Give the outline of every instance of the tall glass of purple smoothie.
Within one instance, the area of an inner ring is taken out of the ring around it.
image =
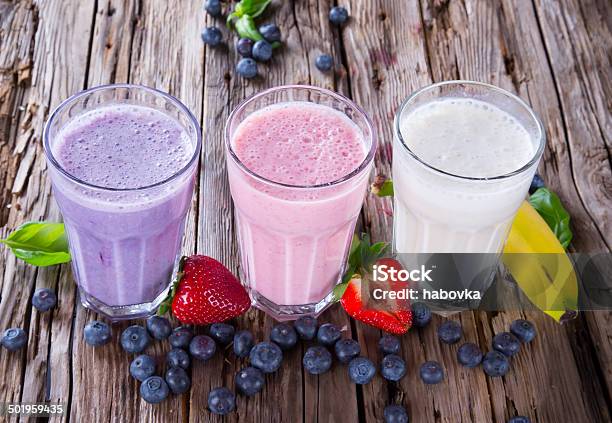
[[[54,195],[63,217],[70,247],[73,271],[83,305],[114,320],[142,317],[153,313],[166,295],[178,262],[186,217],[191,202],[201,142],[200,126],[187,107],[168,94],[142,86],[121,84],[97,87],[81,92],[66,100],[53,112],[44,129],[44,147]]]

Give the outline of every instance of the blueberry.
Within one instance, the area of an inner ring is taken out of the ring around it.
[[[155,373],[155,362],[153,358],[147,355],[138,355],[131,363],[129,369],[131,376],[141,382],[151,376]]]
[[[320,71],[325,72],[326,72],[332,69],[333,64],[333,60],[331,56],[327,54],[320,54],[315,60],[315,65]]]
[[[208,407],[212,413],[220,415],[225,415],[235,410],[235,395],[225,387],[214,388],[209,394],[208,397]]]
[[[204,43],[212,47],[218,46],[222,40],[222,34],[220,30],[215,27],[207,27],[201,32],[201,37]]]
[[[4,331],[0,344],[10,351],[15,351],[20,349],[24,347],[27,343],[27,336],[24,330],[20,328],[11,328]]]
[[[169,342],[172,347],[177,348],[188,349],[191,341],[193,337],[193,331],[189,327],[185,326],[182,326],[175,328],[169,337]]]
[[[325,323],[319,327],[317,334],[317,341],[321,344],[328,346],[332,346],[340,339],[341,335],[339,328],[335,325],[331,323]]]
[[[205,3],[205,9],[208,14],[214,17],[220,17],[222,13],[221,4],[219,0],[206,0]]]
[[[86,343],[92,346],[100,346],[108,343],[111,339],[111,330],[109,326],[105,323],[100,321],[91,321],[85,325],[83,335],[84,333],[84,339]]]
[[[344,7],[336,6],[331,9],[329,13],[329,19],[333,25],[340,26],[347,22],[349,16],[347,11]]]
[[[191,385],[191,380],[184,368],[177,367],[172,367],[167,370],[165,375],[165,379],[171,391],[175,394],[181,394],[186,392],[190,389]]]
[[[385,407],[383,415],[384,415],[384,423],[409,423],[409,418],[406,410],[403,406],[399,405],[389,405]]]
[[[478,366],[482,360],[483,354],[479,347],[473,343],[465,343],[458,349],[457,354],[457,359],[459,363],[467,367],[472,368]]]
[[[32,298],[32,304],[34,308],[41,312],[45,312],[55,307],[57,303],[57,297],[54,291],[48,288],[43,288],[36,290]]]
[[[515,335],[519,340],[525,343],[531,342],[536,336],[536,331],[534,326],[531,322],[521,319],[513,321],[510,327],[511,333]]]
[[[412,312],[413,322],[414,326],[422,328],[428,325],[432,318],[432,314],[430,309],[425,303],[417,302],[412,304],[411,309],[412,307]]]
[[[251,365],[259,369],[265,373],[271,373],[277,371],[282,362],[283,358],[281,349],[273,342],[260,342],[252,348],[249,354]]]
[[[497,334],[493,337],[492,344],[493,348],[509,357],[510,357],[516,354],[520,351],[520,342],[518,338],[509,332],[504,332]]]
[[[352,381],[357,384],[366,384],[370,382],[376,373],[376,369],[372,361],[365,357],[357,357],[350,361],[348,368],[349,376]]]
[[[313,340],[317,332],[317,321],[315,317],[309,316],[302,316],[295,321],[294,326],[301,339],[306,340]]]
[[[271,60],[273,50],[271,44],[264,40],[259,40],[253,45],[252,54],[253,59],[260,62],[265,62]]]
[[[251,396],[256,394],[262,390],[264,386],[265,382],[265,378],[263,373],[258,369],[254,367],[246,367],[238,372],[235,377],[235,385],[238,391],[247,396]]]
[[[381,373],[383,377],[387,380],[394,381],[398,381],[405,375],[406,371],[406,365],[404,360],[400,357],[394,354],[389,354],[384,357],[381,363]]]
[[[234,337],[233,345],[233,349],[236,356],[242,358],[247,357],[254,344],[254,338],[251,332],[246,330],[242,330],[237,332]]]
[[[315,375],[321,374],[327,372],[331,368],[332,362],[332,355],[325,347],[321,346],[310,346],[304,355],[302,362],[305,369],[308,373]]]
[[[158,340],[162,340],[168,338],[172,332],[171,324],[168,319],[160,316],[150,316],[146,321],[146,326],[149,333],[152,337]]]
[[[240,59],[236,66],[236,71],[238,75],[244,78],[249,79],[254,78],[257,74],[257,65],[255,61],[251,58],[245,58]]]
[[[180,348],[173,348],[167,353],[166,360],[168,367],[177,367],[185,369],[188,369],[190,365],[190,358],[188,353],[184,350]]]
[[[194,337],[193,337],[189,345],[189,351],[192,357],[204,361],[208,360],[215,354],[216,350],[216,344],[214,340],[210,337],[205,335],[199,335]]]
[[[538,173],[536,173],[533,178],[529,189],[529,194],[532,194],[540,188],[545,187],[545,183],[541,177]]]
[[[482,363],[483,369],[488,376],[495,377],[499,377],[504,375],[508,372],[509,368],[509,362],[507,356],[497,351],[489,351],[484,357]]]
[[[240,38],[236,43],[236,49],[239,55],[243,57],[251,57],[252,55],[252,50],[254,42],[251,39],[247,38]]]
[[[444,372],[442,366],[438,362],[434,361],[428,361],[421,365],[419,373],[422,381],[426,384],[436,384],[441,382],[444,378]]]
[[[342,339],[337,341],[334,347],[336,355],[340,362],[345,364],[349,363],[352,359],[360,355],[361,350],[360,346],[358,342],[352,339]]]
[[[396,337],[388,334],[384,334],[380,339],[378,344],[379,348],[384,355],[391,354],[395,354],[399,353],[400,349],[400,340]]]
[[[235,328],[231,325],[223,323],[215,323],[210,326],[209,332],[210,336],[217,342],[222,345],[227,345],[232,342],[235,332]]]
[[[458,322],[451,320],[447,320],[439,326],[437,333],[440,340],[447,344],[453,344],[459,341],[462,335],[462,330],[461,326]]]
[[[122,347],[126,352],[131,353],[140,353],[148,346],[150,342],[150,338],[145,328],[139,325],[132,325],[125,329],[121,335],[120,342]]]
[[[282,350],[288,350],[292,348],[296,345],[298,338],[297,334],[295,330],[291,325],[284,323],[279,323],[272,328],[270,335],[270,340],[277,344]]]
[[[259,27],[259,31],[263,38],[270,43],[277,42],[281,41],[281,33],[279,27],[274,24],[270,23],[271,24],[264,24]]]
[[[169,388],[165,380],[158,376],[151,376],[142,382],[140,388],[140,392],[141,396],[146,402],[151,403],[158,403],[162,401],[168,397],[169,393]]]
[[[531,423],[531,421],[528,417],[522,416],[516,416],[507,421],[509,422],[507,423]]]

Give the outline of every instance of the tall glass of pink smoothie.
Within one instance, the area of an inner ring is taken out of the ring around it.
[[[341,280],[347,255],[366,190],[376,148],[376,137],[370,120],[358,106],[342,96],[324,89],[307,86],[282,86],[265,91],[245,101],[233,111],[226,126],[226,147],[228,175],[235,211],[244,282],[255,305],[279,320],[295,319],[303,315],[318,315],[331,301],[334,286]]]
[[[77,94],[63,102],[51,115],[44,132],[44,147],[54,195],[63,217],[72,259],[72,267],[83,305],[116,320],[151,315],[165,297],[178,262],[186,215],[191,203],[201,141],[200,128],[195,118],[185,106],[169,95],[150,88],[126,84],[97,87]]]

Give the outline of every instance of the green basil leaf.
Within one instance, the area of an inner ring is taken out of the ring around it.
[[[235,11],[241,14],[240,16],[244,15],[248,15],[254,18],[262,14],[271,1],[272,0],[241,0],[236,6]]]
[[[567,249],[573,237],[570,225],[570,215],[563,206],[558,196],[553,192],[545,188],[540,188],[532,194],[529,199],[530,203],[542,217],[546,222],[556,236],[563,247]]]
[[[14,231],[5,239],[0,240],[0,242],[8,246],[17,257],[35,266],[47,266],[69,262],[71,258],[66,237],[63,223],[35,222],[28,222],[23,224]]]
[[[379,197],[385,197],[394,195],[394,191],[393,184],[392,180],[385,177],[379,174],[375,179],[371,186],[371,192]]]
[[[241,38],[248,38],[254,41],[258,41],[263,39],[263,36],[259,32],[256,26],[252,17],[248,15],[245,15],[238,19],[235,24],[236,30]]]

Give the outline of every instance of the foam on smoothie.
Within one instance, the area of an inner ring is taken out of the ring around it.
[[[422,160],[433,167],[456,175],[481,178],[503,175],[519,169],[529,162],[534,154],[534,147],[529,133],[513,116],[492,104],[472,99],[449,98],[430,102],[401,117],[400,122],[400,131],[407,146]]]
[[[366,155],[365,146],[361,132],[357,126],[345,115],[329,107],[300,101],[275,104],[252,113],[237,128],[232,139],[233,148],[240,161],[253,172],[275,182],[301,186],[322,184],[332,182],[354,171],[363,161]]]
[[[192,156],[194,147],[188,135],[178,121],[157,110],[148,107],[129,105],[115,105],[100,108],[86,113],[68,123],[58,134],[58,140],[54,145],[53,155],[62,167],[71,175],[85,182],[107,188],[133,189],[148,186],[165,180],[184,167]]]

